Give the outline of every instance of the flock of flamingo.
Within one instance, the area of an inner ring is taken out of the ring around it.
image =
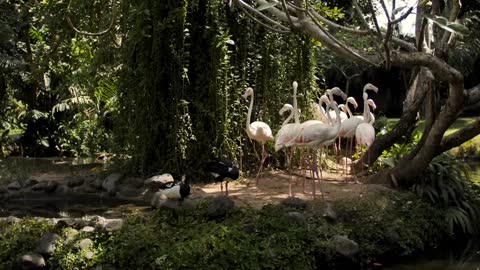
[[[313,150],[313,159],[311,167],[313,175],[313,183],[312,194],[315,198],[317,178],[321,183],[322,177],[321,165],[319,175],[317,159],[318,150],[322,150],[320,156],[320,164],[322,164],[323,148],[334,145],[336,159],[338,163],[337,151],[341,149],[341,138],[346,139],[348,150],[346,154],[353,153],[353,140],[356,139],[357,152],[363,146],[369,147],[375,139],[375,131],[373,125],[375,118],[369,109],[375,110],[376,106],[373,100],[368,98],[368,90],[378,93],[378,88],[369,83],[364,86],[363,91],[364,110],[362,115],[354,115],[350,109],[349,103],[357,109],[358,105],[353,97],[349,97],[338,87],[326,90],[326,94],[321,96],[318,103],[313,104],[313,114],[315,119],[300,122],[300,115],[297,103],[297,93],[298,83],[293,81],[293,105],[286,104],[279,110],[280,116],[289,111],[290,113],[274,137],[269,125],[261,121],[250,122],[254,101],[254,90],[249,86],[241,97],[246,99],[251,98],[247,116],[246,131],[249,138],[256,141],[261,145],[262,151],[259,168],[256,177],[257,186],[267,155],[264,144],[269,141],[275,141],[275,151],[285,150],[286,158],[290,173],[288,197],[293,197],[292,188],[291,160],[293,151],[297,148],[307,148]],[[347,165],[351,163],[351,159],[346,156],[339,161],[344,165],[344,172],[347,172]],[[340,96],[346,103],[339,105],[334,101],[334,95]],[[292,117],[294,120],[291,124]]]

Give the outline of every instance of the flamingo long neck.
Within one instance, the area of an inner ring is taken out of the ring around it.
[[[334,124],[334,128],[335,126],[337,130],[337,135],[340,131],[341,127],[341,122],[340,113],[338,108],[336,104],[334,103],[336,102],[331,102],[332,105],[336,115],[336,123]]]
[[[324,108],[323,109],[323,104],[326,104],[324,100],[320,99],[319,104],[320,108],[320,112],[322,116],[323,119],[328,121],[330,123],[327,123],[333,125],[333,123],[330,116],[326,112]],[[327,110],[328,112],[328,107]]]
[[[248,135],[251,135],[250,125],[251,121],[250,122],[252,110],[253,108],[254,98],[254,94],[252,93],[249,107],[247,116],[246,129]]]
[[[288,109],[290,110],[290,114],[289,115],[283,123],[282,126],[283,126],[289,123],[291,120],[294,114],[294,111],[292,109]]]
[[[364,122],[367,123],[369,122],[371,118],[370,115],[369,105],[366,98],[364,98],[364,113],[363,111]]]
[[[293,105],[294,109],[293,110],[295,118],[295,123],[298,124],[300,123],[299,115],[298,111],[297,98],[297,87],[293,87],[294,92],[293,97]]]
[[[350,109],[348,104],[350,103],[349,102],[345,103],[345,104],[347,112],[349,118],[352,118],[353,116],[353,114]]]

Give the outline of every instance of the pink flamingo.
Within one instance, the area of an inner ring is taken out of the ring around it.
[[[366,145],[368,149],[374,141],[375,139],[375,130],[372,124],[373,123],[371,117],[369,109],[369,105],[376,109],[375,103],[370,99],[368,99],[366,103],[366,110],[368,113],[364,114],[364,122],[358,125],[355,132],[356,141],[357,147],[357,151],[359,151],[360,147],[364,145]],[[362,166],[363,168],[363,163]]]
[[[313,166],[318,177],[317,150],[325,145],[329,145],[333,143],[337,137],[340,130],[340,126],[341,122],[340,115],[338,108],[335,104],[333,100],[333,94],[342,96],[345,100],[346,96],[338,87],[336,87],[326,91],[330,97],[330,101],[327,107],[332,106],[336,112],[337,120],[334,126],[329,125],[324,123],[309,124],[307,125],[301,124],[300,131],[296,138],[290,142],[285,145],[289,146],[291,145],[302,146],[306,146],[314,150],[314,162]],[[313,185],[313,196],[315,197],[316,187],[314,178]],[[324,195],[322,191],[322,197],[324,200]],[[331,117],[329,119],[331,122]],[[322,160],[322,154],[321,157]]]
[[[249,138],[254,140],[261,144],[262,148],[262,155],[259,169],[256,178],[256,182],[257,186],[259,182],[259,176],[263,168],[264,162],[267,156],[265,149],[265,143],[274,139],[271,128],[265,122],[257,121],[250,123],[251,113],[253,108],[254,98],[254,90],[250,87],[248,87],[242,97],[246,99],[251,95],[251,98],[247,116],[246,131]]]
[[[289,104],[285,104],[279,112],[280,115],[283,115],[286,111],[290,111],[290,114],[283,123],[281,129],[277,133],[275,137],[275,151],[278,151],[286,146],[285,144],[295,138],[299,132],[299,128],[300,124],[294,123],[289,123],[292,118],[293,118],[294,114],[294,107]],[[291,168],[291,153],[290,155],[285,148],[285,153],[288,165],[289,174],[289,197],[293,196],[291,185],[292,181]]]

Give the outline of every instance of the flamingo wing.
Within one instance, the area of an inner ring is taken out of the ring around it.
[[[265,123],[260,121],[256,121],[250,124],[250,126],[251,133],[252,133],[254,137],[253,139],[260,141],[265,141],[272,140],[274,139],[272,131],[270,127]]]

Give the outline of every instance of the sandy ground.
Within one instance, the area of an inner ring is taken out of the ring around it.
[[[360,198],[370,193],[382,190],[387,190],[388,188],[382,186],[369,184],[364,184],[358,181],[354,181],[350,175],[346,178],[339,172],[323,172],[323,181],[316,181],[316,195],[314,199],[312,194],[313,186],[313,181],[310,174],[307,174],[305,192],[303,192],[303,187],[304,179],[299,170],[293,173],[292,189],[294,196],[306,200],[320,200],[324,199],[330,202],[342,199],[353,199]],[[256,208],[260,208],[264,205],[270,203],[277,203],[288,197],[288,189],[289,175],[283,171],[267,171],[260,177],[258,186],[255,182],[255,178],[245,178],[228,183],[229,195],[239,205],[248,206]],[[204,196],[215,196],[222,195],[220,182],[211,184],[199,185],[193,188],[192,197],[196,198]]]

